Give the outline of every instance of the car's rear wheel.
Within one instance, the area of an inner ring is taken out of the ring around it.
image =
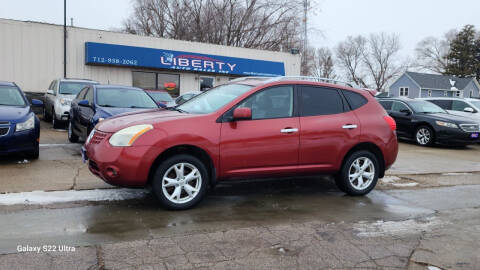
[[[75,134],[73,130],[73,126],[72,121],[68,121],[68,138],[71,143],[77,143],[79,141],[79,137],[76,135]]]
[[[346,160],[342,167],[340,172],[336,177],[336,183],[339,189],[350,195],[364,195],[369,193],[375,186],[378,180],[379,172],[380,169],[377,157],[373,153],[363,150],[352,153]]]
[[[51,121],[51,116],[49,115],[48,114],[45,106],[43,109],[43,120],[47,122]]]
[[[424,146],[429,146],[433,145],[434,141],[434,137],[435,135],[433,131],[430,127],[426,126],[419,126],[416,131],[415,134],[415,139],[417,143],[418,144]]]
[[[155,173],[153,181],[153,191],[163,207],[173,210],[181,210],[188,209],[199,203],[206,193],[208,184],[208,173],[204,164],[198,159],[190,155],[184,154],[180,154],[169,158],[160,164]]]

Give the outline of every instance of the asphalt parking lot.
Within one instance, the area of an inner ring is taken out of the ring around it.
[[[195,209],[179,212],[169,212],[158,208],[154,198],[147,192],[119,201],[90,201],[86,199],[48,204],[26,202],[19,204],[2,204],[2,198],[10,193],[37,191],[78,192],[80,197],[92,190],[117,190],[93,176],[82,162],[79,151],[81,145],[68,143],[66,131],[52,129],[51,125],[42,121],[40,157],[37,161],[26,160],[20,156],[0,159],[0,212],[1,218],[0,269],[25,269],[35,266],[42,269],[69,269],[72,265],[79,269],[238,269],[330,269],[334,267],[340,269],[428,269],[433,266],[443,269],[480,269],[480,258],[476,252],[480,249],[480,216],[478,194],[480,190],[480,145],[458,148],[438,146],[429,148],[402,141],[397,161],[380,182],[374,192],[364,197],[343,196],[328,177],[227,183],[221,184]],[[18,250],[18,246],[41,246],[46,244],[69,247],[59,251],[24,252]]]

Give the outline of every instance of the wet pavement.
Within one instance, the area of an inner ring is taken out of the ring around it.
[[[24,205],[0,206],[0,269],[400,269],[427,269],[430,265],[443,269],[480,269],[480,217],[480,149],[479,145],[462,148],[436,147],[432,148],[420,147],[408,142],[401,142],[399,158],[386,177],[380,181],[376,190],[363,197],[346,196],[337,189],[330,177],[314,177],[278,180],[240,181],[219,184],[197,208],[185,211],[167,211],[160,208],[150,193],[138,199],[109,202],[78,201],[43,205]],[[69,190],[103,188],[112,188],[89,173],[78,152],[81,144],[68,144],[66,132],[52,129],[42,122],[41,152],[39,161],[24,161],[22,157],[0,159],[0,193],[39,190]],[[43,247],[45,244],[57,247],[57,251],[19,252],[18,247]]]

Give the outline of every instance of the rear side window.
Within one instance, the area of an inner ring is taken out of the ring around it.
[[[344,112],[344,107],[342,99],[338,90],[320,87],[308,86],[301,86],[301,116],[327,115],[336,114]]]
[[[389,111],[393,108],[392,107],[393,102],[391,101],[379,101],[379,102],[383,107],[385,110]]]
[[[450,100],[429,100],[427,101],[431,102],[445,110],[451,110],[452,106],[452,101]]]
[[[368,102],[367,99],[360,94],[350,91],[344,90],[343,93],[345,96],[352,110],[355,110],[366,104]]]

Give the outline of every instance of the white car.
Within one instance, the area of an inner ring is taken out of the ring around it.
[[[43,117],[44,121],[52,121],[53,128],[59,128],[61,122],[66,122],[69,118],[69,114],[70,110],[71,102],[82,89],[87,86],[94,84],[99,84],[98,82],[90,80],[84,79],[56,79],[58,80],[53,80],[46,92],[44,99],[45,100],[43,112]]]
[[[424,99],[437,105],[448,112],[454,115],[462,116],[470,118],[480,122],[480,99],[468,98],[455,98],[441,97],[435,98],[425,98]]]

